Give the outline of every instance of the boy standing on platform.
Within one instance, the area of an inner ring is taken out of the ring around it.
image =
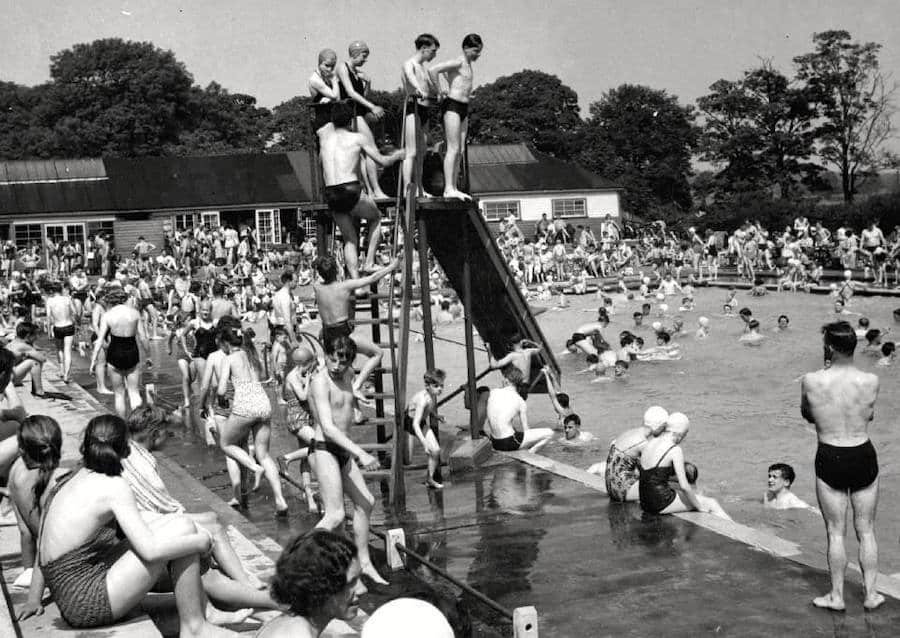
[[[443,390],[446,376],[445,371],[438,369],[427,370],[424,376],[425,388],[413,395],[404,416],[404,424],[406,432],[420,441],[427,456],[427,471],[425,484],[430,488],[442,489],[443,485],[438,480],[440,469],[440,446],[438,440],[436,406],[437,398]],[[429,425],[431,416],[434,416],[434,425]],[[410,440],[410,452],[412,447],[412,440]]]
[[[468,109],[473,87],[473,76],[472,63],[480,57],[483,47],[482,38],[476,34],[468,34],[462,41],[463,54],[457,58],[432,66],[431,73],[435,76],[446,74],[449,87],[447,95],[442,105],[445,134],[447,146],[444,161],[444,197],[471,200],[470,196],[457,189],[461,153],[465,146],[468,124]]]
[[[403,64],[401,81],[406,96],[404,132],[404,146],[406,153],[403,163],[403,179],[405,184],[417,183],[417,197],[432,197],[424,189],[422,182],[426,145],[425,127],[432,117],[437,105],[437,83],[423,64],[433,60],[440,45],[437,39],[432,34],[422,34],[415,39],[416,53]]]

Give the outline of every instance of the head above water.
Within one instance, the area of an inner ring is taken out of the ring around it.
[[[666,423],[666,431],[683,437],[688,433],[690,424],[688,417],[684,414],[679,412],[675,412],[670,414]]]
[[[652,406],[646,410],[643,416],[643,422],[644,426],[650,428],[654,433],[658,433],[664,429],[669,418],[669,414],[662,406]]]
[[[825,325],[822,329],[824,346],[826,351],[826,358],[831,359],[828,355],[832,352],[849,357],[853,356],[857,343],[857,339],[855,331],[851,324],[846,321],[837,321]]]

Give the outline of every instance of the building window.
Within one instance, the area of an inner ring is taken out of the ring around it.
[[[564,199],[552,199],[552,214],[554,218],[583,217],[587,217],[586,203],[586,199],[582,198],[568,198]]]
[[[211,230],[220,227],[220,219],[218,211],[207,211],[201,213],[201,224],[208,226]]]
[[[175,231],[193,230],[197,221],[197,215],[194,213],[182,213],[173,215],[174,225]]]
[[[485,219],[489,221],[497,221],[505,219],[512,214],[516,219],[520,219],[520,202],[517,200],[510,200],[508,201],[497,201],[483,202],[483,214]]]
[[[42,234],[42,224],[17,224],[14,226],[15,232],[15,242],[17,249],[23,249],[28,247],[33,242],[39,246],[42,246],[43,239]]]
[[[298,223],[298,227],[302,229],[305,237],[316,238],[316,222],[315,215],[311,213],[303,213],[301,209],[297,209]]]
[[[258,241],[261,247],[267,247],[272,244],[277,244],[281,243],[281,234],[280,217],[277,210],[269,209],[255,210],[256,218],[256,228]]]
[[[110,237],[113,238],[114,222],[111,220],[107,221],[103,221],[87,222],[87,232],[88,236],[95,236],[101,233]]]

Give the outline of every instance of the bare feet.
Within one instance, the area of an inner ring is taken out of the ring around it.
[[[448,198],[458,199],[466,201],[470,201],[471,197],[465,193],[455,189],[444,190],[443,197]]]
[[[102,387],[98,385],[95,391],[97,394],[102,395],[112,395],[115,393],[114,392],[105,387]]]
[[[281,475],[289,475],[289,467],[288,462],[284,455],[276,457],[276,463],[278,468]]]
[[[828,609],[834,611],[838,611],[842,612],[845,611],[845,605],[843,599],[836,596],[832,593],[827,594],[827,595],[819,597],[813,599],[813,605],[819,608]]]
[[[180,638],[223,638],[238,637],[241,635],[233,631],[215,625],[207,621],[194,628],[190,627],[187,623],[182,623],[179,634]]]
[[[444,488],[443,484],[429,478],[425,482],[426,486],[430,489],[434,489],[439,490]]]
[[[377,584],[384,585],[389,585],[389,582],[384,579],[377,571],[374,567],[370,561],[369,563],[361,564],[361,573],[369,578]]]
[[[236,498],[232,498],[231,500],[227,502],[227,505],[233,508],[238,508],[240,507],[240,503],[238,499]]]
[[[863,604],[864,608],[868,611],[874,610],[881,606],[885,601],[884,596],[877,592],[867,596]]]
[[[206,609],[206,618],[207,622],[216,625],[237,624],[242,622],[248,618],[253,613],[253,609],[242,609],[232,612],[227,612],[216,608],[211,603],[207,602]]]

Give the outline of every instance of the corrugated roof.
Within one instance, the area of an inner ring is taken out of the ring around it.
[[[524,142],[516,144],[480,145],[469,145],[467,150],[469,165],[481,164],[509,164],[532,163],[538,160]]]
[[[106,178],[106,172],[102,159],[52,159],[46,160],[13,161],[0,163],[0,184],[19,183],[49,182],[83,180],[93,180]]]

